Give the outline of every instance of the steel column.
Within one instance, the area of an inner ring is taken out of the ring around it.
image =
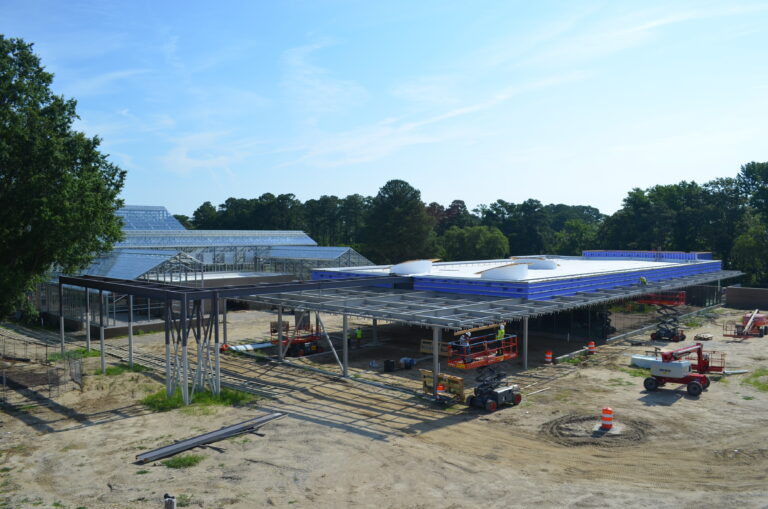
[[[171,357],[170,350],[172,321],[171,312],[172,312],[170,300],[166,298],[165,301],[164,311],[165,333],[165,354],[166,376],[166,386],[167,396],[171,398],[173,391],[171,364]]]
[[[376,345],[380,344],[379,343],[378,334],[378,326],[377,319],[373,317],[372,322],[372,343]]]
[[[64,326],[63,303],[63,286],[60,282],[58,286],[59,300],[59,317],[60,339],[60,344],[62,359],[65,354],[65,343]]]
[[[219,336],[219,297],[217,292],[213,300],[214,330],[214,348],[215,368],[213,388],[214,394],[219,394],[221,389],[220,378],[220,359]]]
[[[133,370],[133,295],[129,295],[128,298],[128,365]]]
[[[182,300],[181,319],[181,331],[182,353],[182,367],[181,380],[180,382],[183,402],[187,405],[190,404],[188,378],[188,350],[187,343],[189,331],[188,316],[188,302],[186,294]]]
[[[104,338],[105,334],[104,319],[104,307],[103,290],[99,290],[99,328],[100,350],[101,370],[103,375],[106,371],[105,349]]]
[[[86,328],[86,351],[89,352],[91,351],[91,318],[90,299],[90,295],[89,290],[86,286],[85,291],[85,300]]]
[[[282,340],[282,336],[283,310],[282,306],[278,306],[278,314],[277,335],[278,357],[279,360],[282,361],[284,360],[285,353],[283,349]]]
[[[348,316],[345,312],[343,315],[342,342],[343,340],[342,371],[342,377],[348,377],[348,363],[349,351],[348,328]]]
[[[528,317],[527,316],[523,318],[523,369],[528,370]]]
[[[224,344],[228,344],[227,327],[227,300],[225,297],[223,300],[223,340]]]
[[[436,399],[438,394],[437,388],[440,371],[440,362],[439,357],[441,333],[441,329],[437,326],[433,326],[432,356],[433,364],[433,395]]]

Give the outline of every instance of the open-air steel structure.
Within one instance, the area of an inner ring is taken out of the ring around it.
[[[88,276],[58,278],[60,296],[65,285],[99,293],[111,292],[127,296],[131,317],[133,297],[141,297],[162,302],[164,307],[166,362],[166,383],[169,394],[179,386],[185,402],[189,402],[195,391],[207,386],[216,393],[220,388],[219,357],[219,319],[221,299],[234,298],[254,300],[278,307],[278,324],[281,329],[283,308],[343,315],[343,339],[348,337],[348,317],[354,316],[372,319],[374,336],[378,319],[431,328],[433,333],[432,351],[433,373],[440,373],[439,344],[444,330],[458,331],[508,322],[520,322],[523,367],[528,368],[528,322],[530,318],[576,309],[605,306],[612,302],[632,299],[647,294],[719,281],[743,275],[737,271],[722,270],[713,264],[708,271],[679,271],[671,276],[648,282],[644,277],[631,279],[630,283],[614,285],[608,288],[591,288],[584,291],[574,291],[540,300],[507,296],[471,294],[417,289],[418,276],[396,276],[378,273],[364,275],[347,273],[347,277],[322,278],[318,280],[207,288],[193,288],[152,282]],[[338,360],[343,377],[349,376],[349,344],[342,340],[342,357]],[[195,338],[197,365],[191,369],[188,360],[189,337]],[[103,308],[99,306],[100,339],[102,346],[102,368],[104,364]],[[278,361],[284,361],[283,333],[278,329]],[[60,321],[62,349],[64,349],[64,321],[62,315]],[[132,350],[132,329],[129,325],[129,360]],[[436,397],[437,376],[433,389]]]

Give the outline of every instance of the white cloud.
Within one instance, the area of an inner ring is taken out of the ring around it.
[[[503,89],[493,94],[486,100],[468,104],[418,120],[406,121],[389,118],[375,124],[344,132],[321,136],[316,142],[303,147],[297,147],[296,150],[304,153],[299,159],[288,164],[304,163],[322,167],[334,167],[366,162],[382,158],[410,146],[422,144],[442,142],[462,138],[475,129],[464,125],[451,128],[442,128],[436,127],[451,120],[492,109],[517,96],[537,89],[554,86],[584,78],[583,73],[570,73]],[[431,126],[429,132],[423,129]]]
[[[284,70],[283,85],[288,96],[304,111],[311,115],[341,111],[361,102],[367,97],[367,92],[361,85],[352,80],[345,80],[334,77],[332,72],[310,62],[310,57],[316,52],[330,45],[325,42],[290,49],[284,52],[283,57]]]
[[[116,83],[143,74],[148,73],[149,69],[125,69],[127,70],[114,71],[75,81],[66,86],[67,90],[69,94],[79,98],[108,93],[114,91]]]
[[[186,175],[201,170],[206,170],[212,174],[219,172],[232,173],[235,166],[252,156],[263,143],[259,140],[248,138],[234,139],[231,132],[221,131],[209,131],[205,132],[199,132],[172,139],[173,147],[160,158],[161,165],[166,170],[177,174]]]

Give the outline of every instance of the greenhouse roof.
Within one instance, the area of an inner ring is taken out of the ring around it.
[[[127,205],[118,210],[115,214],[123,220],[123,231],[139,230],[172,231],[185,230],[184,226],[170,214],[166,208],[161,206],[143,206]]]
[[[135,279],[143,275],[159,265],[175,257],[178,253],[173,250],[141,250],[126,249],[114,251],[102,257],[97,258],[83,273],[94,276],[124,279]]]
[[[318,244],[302,231],[217,230],[169,230],[165,231],[147,230],[125,230],[125,239],[116,244],[115,248],[131,248],[138,249],[169,248],[213,247],[238,246],[263,246],[286,245],[313,246]]]
[[[259,257],[266,258],[300,259],[327,260],[334,260],[344,255],[353,250],[349,247],[302,246],[283,246],[279,247],[271,247],[263,254]]]

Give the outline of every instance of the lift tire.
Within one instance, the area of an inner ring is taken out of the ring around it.
[[[491,399],[487,399],[485,403],[485,409],[490,412],[497,410],[498,406],[497,402]]]
[[[709,378],[705,376],[704,378],[703,389],[706,390],[708,389],[711,383],[710,379]]]
[[[476,397],[477,396],[471,395],[467,398],[466,402],[467,406],[471,407],[475,407]]]
[[[680,341],[684,341],[686,339],[686,335],[683,333],[681,333],[680,336]]]
[[[650,377],[649,377],[645,379],[643,384],[646,390],[651,392],[657,390],[659,386],[659,382],[656,378]]]
[[[514,405],[518,405],[521,403],[522,399],[522,394],[518,393],[515,393],[512,400],[512,404]]]
[[[703,390],[703,385],[696,381],[694,381],[687,384],[687,391],[690,396],[697,397],[701,394]]]

